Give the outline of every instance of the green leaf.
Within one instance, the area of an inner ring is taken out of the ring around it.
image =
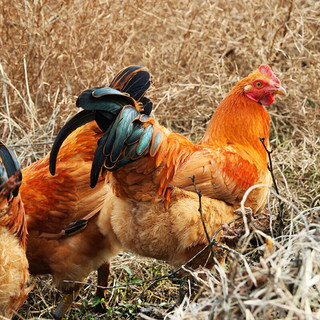
[[[88,301],[89,300],[86,299],[82,300],[82,303],[85,309],[89,308],[88,307]]]
[[[101,301],[99,297],[95,297],[92,301],[92,307],[95,307],[99,305],[100,303],[101,305]]]
[[[127,272],[130,277],[132,277],[132,272],[128,266],[124,266],[124,270]]]

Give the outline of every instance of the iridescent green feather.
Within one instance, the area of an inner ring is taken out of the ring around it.
[[[116,126],[113,130],[116,130],[115,140],[114,141],[111,154],[110,157],[111,162],[116,162],[119,157],[122,150],[125,142],[130,133],[133,129],[130,125],[134,119],[135,120],[139,115],[139,113],[136,109],[129,107],[125,107],[121,114],[120,113],[121,119],[117,122],[119,123],[115,122]]]
[[[150,126],[147,126],[141,136],[137,149],[137,154],[142,156],[143,155],[144,155],[151,143],[151,139],[153,134],[153,129],[152,125],[148,125]]]

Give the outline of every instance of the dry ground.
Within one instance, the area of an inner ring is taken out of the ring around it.
[[[153,86],[148,96],[155,102],[154,114],[161,123],[195,140],[200,138],[216,106],[236,82],[263,63],[270,64],[289,94],[285,97],[277,97],[276,102],[268,108],[272,119],[271,139],[276,179],[284,202],[284,218],[285,226],[282,237],[274,224],[275,250],[273,255],[259,254],[263,249],[263,241],[254,249],[231,256],[228,272],[218,269],[216,274],[201,270],[201,279],[191,297],[187,296],[177,308],[174,304],[179,295],[179,281],[164,280],[149,289],[147,284],[112,289],[108,294],[108,315],[98,313],[89,307],[94,303],[92,286],[85,286],[78,301],[81,306],[73,308],[68,315],[69,319],[79,318],[122,319],[141,317],[145,319],[208,319],[320,319],[319,291],[320,287],[319,202],[315,202],[315,210],[310,208],[311,202],[320,192],[320,3],[313,0],[269,1],[247,0],[232,1],[186,0],[157,1],[153,0],[93,1],[72,0],[56,1],[48,0],[18,1],[0,0],[0,138],[16,151],[23,167],[43,156],[49,151],[56,134],[69,117],[77,112],[74,104],[78,94],[88,87],[107,84],[118,70],[130,64],[138,64],[148,67],[153,76]],[[170,267],[158,261],[138,258],[125,253],[114,261],[112,284],[151,279],[156,276],[167,273]],[[23,318],[49,317],[59,297],[49,278],[41,278],[20,313]],[[280,211],[277,199],[272,193],[268,209],[275,215]],[[248,258],[256,260],[254,266]],[[184,287],[188,289],[188,280]]]

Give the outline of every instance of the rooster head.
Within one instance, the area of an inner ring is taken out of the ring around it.
[[[269,66],[265,65],[261,65],[257,71],[251,74],[243,80],[243,86],[244,94],[250,99],[262,105],[269,105],[273,103],[275,99],[275,94],[282,94],[282,95],[286,94],[286,90],[282,87],[280,82],[278,78],[274,74]]]

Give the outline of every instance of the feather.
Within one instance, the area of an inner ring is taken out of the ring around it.
[[[151,100],[145,97],[143,97],[138,101],[142,103],[144,108],[142,112],[143,113],[147,115],[150,115],[153,108],[153,104]]]
[[[95,88],[92,90],[87,90],[92,93],[92,97],[97,98],[101,98],[103,96],[108,95],[106,96],[113,95],[122,95],[119,90],[117,90],[111,87],[97,87],[99,88]],[[81,95],[79,98],[80,101],[81,97]],[[81,107],[83,107],[82,105]]]
[[[77,100],[76,105],[86,110],[99,111],[107,111],[106,115],[117,115],[124,105],[131,105],[137,108],[137,103],[134,99],[127,95],[119,91],[112,88],[106,87],[100,87],[86,90],[80,94]]]
[[[142,133],[143,133],[144,129],[143,127],[139,126],[139,122],[135,122],[134,127],[131,134],[127,139],[127,141],[126,141],[128,145],[136,144],[139,140]]]
[[[152,125],[148,125],[147,127],[142,134],[138,145],[137,148],[137,155],[143,155],[146,153],[147,149],[150,145],[153,132],[153,128]]]
[[[113,163],[117,161],[122,151],[125,141],[130,133],[128,130],[132,131],[133,128],[130,125],[134,119],[136,119],[139,114],[134,108],[130,107],[125,107],[121,113],[118,117],[119,118],[118,123],[116,120],[114,126],[116,125],[116,129],[115,127],[116,132],[115,139],[113,144],[112,151],[110,157],[110,161]]]
[[[4,189],[5,185],[4,187],[5,182],[9,179],[6,169],[3,163],[1,161],[0,163],[0,191]]]
[[[1,142],[0,143],[0,157],[2,162],[1,167],[0,174],[1,172],[0,183],[0,190],[2,190],[4,186],[2,184],[17,172],[18,174],[18,180],[21,181],[22,179],[22,175],[18,161],[13,152]],[[12,192],[14,196],[18,195],[19,188],[19,184]]]
[[[105,144],[109,136],[109,134],[111,130],[111,128],[110,127],[99,141],[98,146],[95,152],[92,164],[90,175],[90,187],[93,188],[96,186],[101,169],[105,161],[105,158],[103,150],[105,146]]]
[[[129,145],[125,148],[124,153],[125,157],[126,157],[132,161],[136,160],[140,157],[139,156],[137,153],[137,149],[138,145],[137,143]]]
[[[151,124],[143,125],[150,118],[146,115],[141,115],[137,110],[129,106],[125,106],[116,119],[110,127],[107,134],[99,141],[99,145],[95,153],[93,164],[93,171],[91,177],[91,186],[94,186],[99,173],[103,164],[103,156],[105,157],[104,164],[105,168],[110,171],[113,171],[127,164],[140,158],[148,153],[152,142],[153,132],[153,125]],[[159,135],[157,141],[153,146],[154,151],[160,142]],[[140,123],[140,119],[143,119],[144,123]]]
[[[150,156],[153,157],[156,153],[157,152],[159,147],[160,147],[160,143],[163,137],[161,131],[156,131],[152,140],[151,148],[150,152]]]
[[[103,165],[108,171],[113,171],[143,156],[149,152],[153,134],[153,125],[149,124],[145,127],[143,123],[147,122],[149,118],[147,115],[141,115],[136,109],[131,106],[125,106],[121,111],[115,120],[108,128],[102,139],[100,140],[94,156],[91,175],[91,186],[94,187],[100,172]],[[154,147],[155,149],[160,141],[158,138],[158,141]],[[141,118],[143,122],[139,122]]]
[[[86,110],[99,111],[105,111],[114,115],[118,114],[119,110],[121,110],[124,105],[131,105],[136,106],[136,101],[129,96],[115,89],[108,87],[96,87],[84,91],[80,94],[76,102],[76,106],[82,108]]]
[[[85,112],[84,111],[70,120],[61,130],[55,142],[51,151],[49,169],[51,174],[55,175],[57,157],[61,146],[63,142],[70,133],[80,126],[90,121],[95,120],[101,130],[105,133],[116,119],[124,106],[131,106],[133,110],[141,110],[137,102],[141,98],[144,109],[142,112],[150,114],[152,109],[152,103],[148,98],[142,97],[151,84],[150,75],[146,68],[138,66],[131,66],[124,69],[117,74],[111,83],[109,87],[96,87],[86,90],[80,94],[76,102],[76,106],[83,108]],[[115,162],[119,157],[121,150],[122,140],[127,137],[122,137],[127,125],[132,129],[130,117],[128,121],[125,117],[121,121],[122,125],[115,125],[118,140],[112,151],[113,152],[111,162]],[[105,138],[103,150],[108,154],[111,152],[110,147],[114,139],[115,132],[111,131],[111,136]],[[93,169],[98,170],[97,164],[102,161],[97,161]],[[97,177],[97,172],[93,173],[94,181]],[[126,113],[133,115],[133,111],[126,111]],[[128,136],[131,134],[128,130]]]
[[[106,131],[107,129],[117,116],[124,106],[129,105],[134,109],[138,107],[136,101],[115,89],[111,88],[99,87],[101,88],[95,88],[84,91],[79,97],[77,101],[76,105],[85,109],[85,110],[77,114],[62,128],[57,137],[52,148],[50,156],[50,162],[49,169],[51,174],[54,175],[56,168],[56,162],[60,147],[61,147],[64,141],[68,136],[72,132],[79,127],[95,119],[101,130]]]
[[[67,225],[67,226],[64,231],[65,232],[65,236],[69,236],[73,235],[78,232],[79,232],[85,228],[86,228],[87,224],[88,224],[88,220],[84,219],[81,219]]]
[[[151,77],[149,73],[146,68],[138,66],[130,66],[120,71],[115,77],[109,86],[118,90],[128,93],[131,97],[137,101],[141,99],[151,84]],[[141,101],[144,105],[150,102],[149,98],[148,101],[146,100]],[[149,106],[147,109],[149,110]]]
[[[53,146],[51,150],[49,164],[49,170],[52,175],[55,175],[56,168],[56,164],[57,156],[62,145],[64,141],[70,134],[72,132],[75,130],[79,127],[95,119],[95,114],[90,111],[84,110],[77,114],[70,120],[66,123],[60,131],[55,140]]]

